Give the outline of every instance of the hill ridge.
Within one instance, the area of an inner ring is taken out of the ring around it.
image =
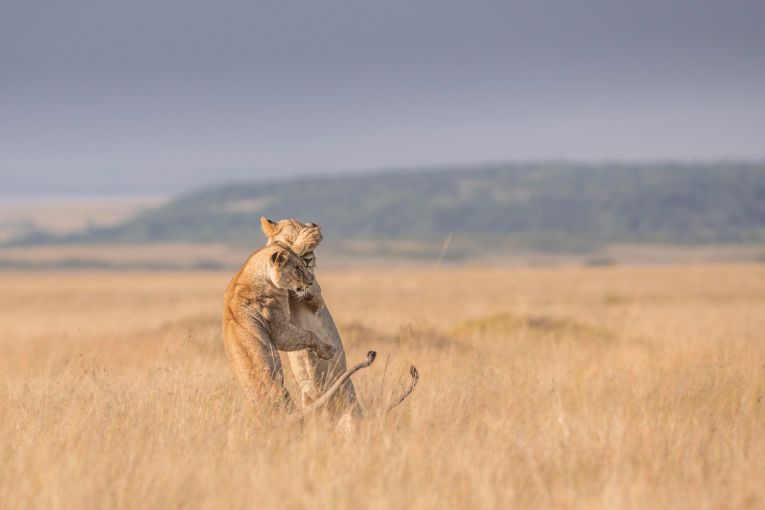
[[[500,237],[527,243],[550,243],[563,248],[574,243],[663,243],[668,244],[765,243],[765,163],[720,162],[716,163],[594,164],[547,163],[503,164],[387,172],[299,177],[258,183],[236,182],[207,187],[181,196],[167,204],[142,212],[115,227],[96,227],[61,237],[38,232],[16,240],[13,244],[63,243],[144,243],[178,241],[191,242],[233,242],[260,236],[258,218],[262,215],[275,218],[292,217],[321,224],[332,239],[441,239],[450,232],[469,237]]]

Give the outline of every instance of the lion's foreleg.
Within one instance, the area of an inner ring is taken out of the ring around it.
[[[225,350],[236,379],[245,392],[246,398],[256,406],[261,406],[265,402],[293,409],[292,401],[284,383],[284,376],[280,358],[276,349],[270,341],[262,341],[240,330],[236,332],[227,330],[225,337]]]
[[[285,322],[273,327],[274,338],[277,349],[284,351],[295,351],[309,349],[315,352],[320,357],[326,359],[331,359],[335,353],[335,348],[331,344],[325,343],[314,333],[300,328],[288,322]]]

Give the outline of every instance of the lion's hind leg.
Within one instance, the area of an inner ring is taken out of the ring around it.
[[[253,404],[258,411],[269,412],[277,408],[285,408],[291,412],[294,406],[284,383],[284,375],[280,358],[274,345],[270,342],[263,341],[237,327],[238,331],[227,331],[225,337],[225,348],[227,357],[238,382],[245,392],[247,400]]]

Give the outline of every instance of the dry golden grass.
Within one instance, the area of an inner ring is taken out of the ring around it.
[[[765,267],[744,265],[661,268],[463,269],[319,272],[326,296],[354,363],[373,347],[379,354],[377,363],[354,378],[370,417],[349,439],[322,423],[308,423],[302,430],[279,422],[260,429],[232,380],[222,354],[218,309],[228,274],[0,274],[0,438],[0,508],[745,508],[765,505]],[[410,400],[385,418],[374,413],[406,380],[408,363],[418,365],[422,380]]]

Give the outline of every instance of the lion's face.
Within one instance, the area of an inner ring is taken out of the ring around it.
[[[275,249],[269,258],[268,275],[273,284],[278,288],[287,290],[302,294],[313,284],[314,278],[312,269],[305,264],[299,257],[285,249]]]
[[[274,222],[262,216],[261,225],[264,233],[268,238],[268,245],[277,242],[283,243],[291,247],[296,253],[302,257],[304,262],[310,267],[314,267],[315,261],[314,250],[322,240],[321,227],[314,223],[302,223],[294,219],[285,219]]]

